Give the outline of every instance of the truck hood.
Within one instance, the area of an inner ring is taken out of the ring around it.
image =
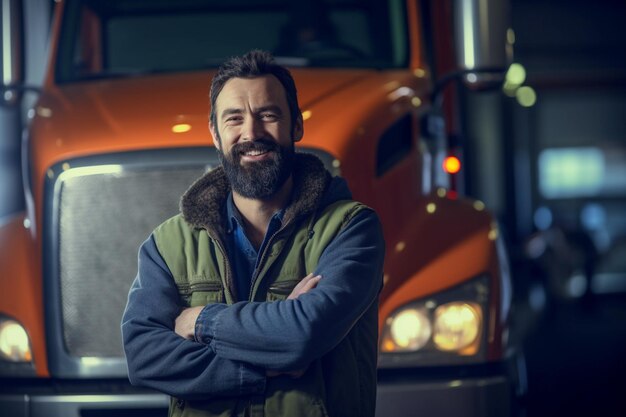
[[[207,125],[209,108],[209,84],[214,73],[201,72],[79,82],[55,87],[43,95],[37,110],[36,130],[43,129],[48,133],[32,136],[35,141],[54,139],[52,143],[37,143],[35,148],[44,147],[57,154],[48,156],[47,165],[62,159],[96,153],[152,148],[184,146],[200,146],[212,143]],[[291,71],[297,83],[300,106],[303,110],[375,73],[367,70],[320,70],[300,69]]]

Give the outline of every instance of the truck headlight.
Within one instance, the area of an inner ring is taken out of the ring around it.
[[[27,333],[23,326],[16,321],[11,319],[0,319],[0,358],[6,361],[13,362],[32,362],[32,355],[29,338]]]
[[[470,363],[482,361],[486,353],[486,319],[489,294],[489,278],[484,275],[447,290],[410,303],[395,310],[385,321],[381,334],[379,367],[423,366],[434,365],[450,365],[460,363]]]
[[[421,311],[410,308],[401,311],[394,317],[390,320],[389,333],[394,345],[397,350],[416,350],[421,348],[429,341],[431,334],[431,323],[427,316]]]
[[[435,310],[434,317],[434,323],[435,330],[433,339],[436,346],[443,351],[458,351],[462,355],[464,349],[469,347],[476,342],[482,325],[482,316],[480,307],[474,303],[453,302],[442,305]]]

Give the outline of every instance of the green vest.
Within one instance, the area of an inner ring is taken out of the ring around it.
[[[297,417],[302,416],[361,417],[373,416],[376,396],[377,324],[377,301],[364,314],[341,342],[327,354],[312,363],[300,379],[283,376],[268,378],[264,397],[218,398],[203,401],[179,401],[173,398],[170,405],[170,416],[240,416]],[[369,208],[350,200],[342,200],[309,214],[287,222],[270,240],[261,258],[252,286],[250,300],[274,302],[285,299],[297,283],[309,273],[314,271],[324,250],[356,213]],[[168,220],[155,230],[154,237],[159,251],[171,272],[182,299],[188,306],[201,306],[211,303],[233,303],[236,299],[231,269],[222,237],[218,231],[190,225],[179,215]]]

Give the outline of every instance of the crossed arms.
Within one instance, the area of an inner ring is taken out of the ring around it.
[[[198,306],[200,307],[185,308],[175,320],[175,333],[186,339],[192,340],[196,340],[196,325],[198,318],[205,306]],[[297,284],[287,298],[287,300],[293,300],[315,288],[322,276],[310,273]],[[297,378],[301,376],[306,371],[306,367],[301,369],[290,371],[280,371],[267,369],[265,374],[269,377],[273,377],[284,374]]]
[[[384,244],[378,218],[372,211],[364,210],[358,214],[326,249],[314,274],[321,275],[322,279],[310,277],[287,300],[274,302],[239,302],[232,305],[211,304],[201,309],[184,312],[173,280],[151,237],[140,248],[138,275],[129,294],[128,304],[122,322],[122,332],[130,379],[133,384],[150,387],[180,398],[194,398],[212,396],[238,396],[264,392],[266,377],[281,373],[292,373],[307,367],[309,363],[325,354],[341,341],[376,298],[382,284],[382,266],[384,254]]]

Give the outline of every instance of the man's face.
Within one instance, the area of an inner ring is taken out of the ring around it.
[[[301,119],[293,121],[293,129],[285,91],[281,83],[272,74],[254,78],[234,78],[226,82],[215,102],[216,125],[209,124],[213,140],[228,178],[234,191],[246,198],[263,199],[270,197],[278,191],[291,174],[294,156],[294,141],[301,140],[303,132]]]

